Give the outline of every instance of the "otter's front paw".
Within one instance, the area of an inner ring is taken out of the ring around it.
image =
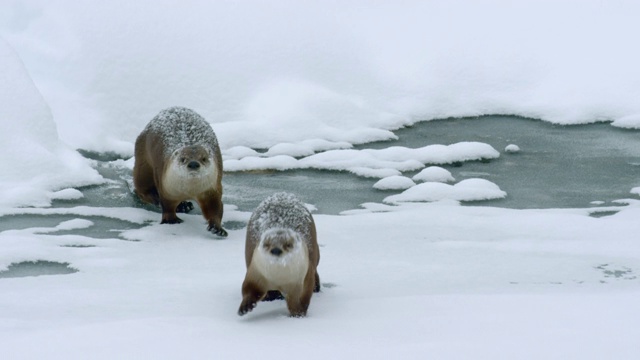
[[[209,225],[207,229],[207,230],[220,237],[227,237],[228,235],[227,231],[220,227],[213,225]]]
[[[253,310],[256,306],[256,302],[249,301],[247,300],[243,300],[238,310],[238,315],[241,316],[242,316]]]

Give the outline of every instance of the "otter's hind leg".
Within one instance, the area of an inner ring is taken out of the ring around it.
[[[189,201],[183,201],[179,203],[176,209],[176,212],[181,213],[188,213],[194,209],[193,203]]]
[[[262,300],[267,302],[272,301],[285,299],[285,298],[280,291],[276,290],[269,290],[266,295]]]
[[[133,174],[134,192],[139,198],[143,202],[158,206],[160,205],[160,198],[154,179],[153,171],[149,164],[141,160],[137,160],[134,166]]]
[[[315,282],[313,292],[320,292],[321,286],[320,279],[318,274],[316,270],[315,275]]]

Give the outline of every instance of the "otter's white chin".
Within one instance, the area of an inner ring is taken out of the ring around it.
[[[296,244],[292,250],[279,256],[275,256],[260,246],[254,252],[251,264],[264,276],[275,286],[280,286],[293,283],[302,283],[307,272],[309,264],[308,253],[306,246],[302,241]]]
[[[206,191],[211,188],[216,181],[217,172],[213,162],[209,162],[207,166],[202,166],[197,170],[192,170],[181,164],[177,161],[171,161],[165,175],[163,186],[169,195],[176,198],[193,198],[194,194],[199,194]]]

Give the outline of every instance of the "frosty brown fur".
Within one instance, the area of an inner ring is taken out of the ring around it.
[[[187,212],[193,207],[187,200],[196,200],[208,225],[208,230],[220,236],[228,235],[221,224],[223,214],[222,191],[221,179],[223,174],[222,159],[216,136],[211,127],[202,117],[190,109],[179,107],[173,107],[162,111],[153,118],[137,138],[135,145],[135,162],[133,172],[135,192],[142,201],[162,207],[162,223],[173,224],[183,222],[177,217],[176,210]]]
[[[320,257],[315,225],[312,216],[301,201],[291,194],[277,193],[263,201],[253,213],[248,224],[245,247],[245,259],[247,270],[242,287],[242,301],[238,310],[238,315],[244,315],[253,310],[259,301],[265,298],[268,293],[280,292],[284,295],[290,315],[296,317],[305,316],[313,293],[320,291],[320,282],[317,268]]]

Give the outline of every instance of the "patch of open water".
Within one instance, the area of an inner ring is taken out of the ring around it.
[[[566,126],[555,125],[541,121],[510,116],[485,116],[476,118],[449,119],[423,122],[395,131],[398,140],[358,145],[358,149],[378,149],[394,146],[414,148],[435,144],[447,145],[465,141],[476,141],[489,144],[501,153],[499,159],[440,165],[450,171],[457,181],[478,177],[492,181],[508,194],[505,199],[478,202],[473,204],[521,209],[590,207],[595,200],[601,205],[611,205],[610,201],[637,197],[629,193],[631,189],[640,185],[640,132],[615,128],[606,123]],[[372,187],[377,180],[362,178],[346,172],[305,170],[297,171],[225,174],[226,201],[238,205],[240,209],[250,211],[265,197],[273,192],[285,190],[299,193],[305,201],[316,205],[319,213],[334,214],[357,207],[363,202],[377,202],[399,191],[380,191]],[[517,145],[521,151],[514,153],[505,152],[505,148],[511,144]],[[411,177],[418,172],[406,172],[402,174]]]

